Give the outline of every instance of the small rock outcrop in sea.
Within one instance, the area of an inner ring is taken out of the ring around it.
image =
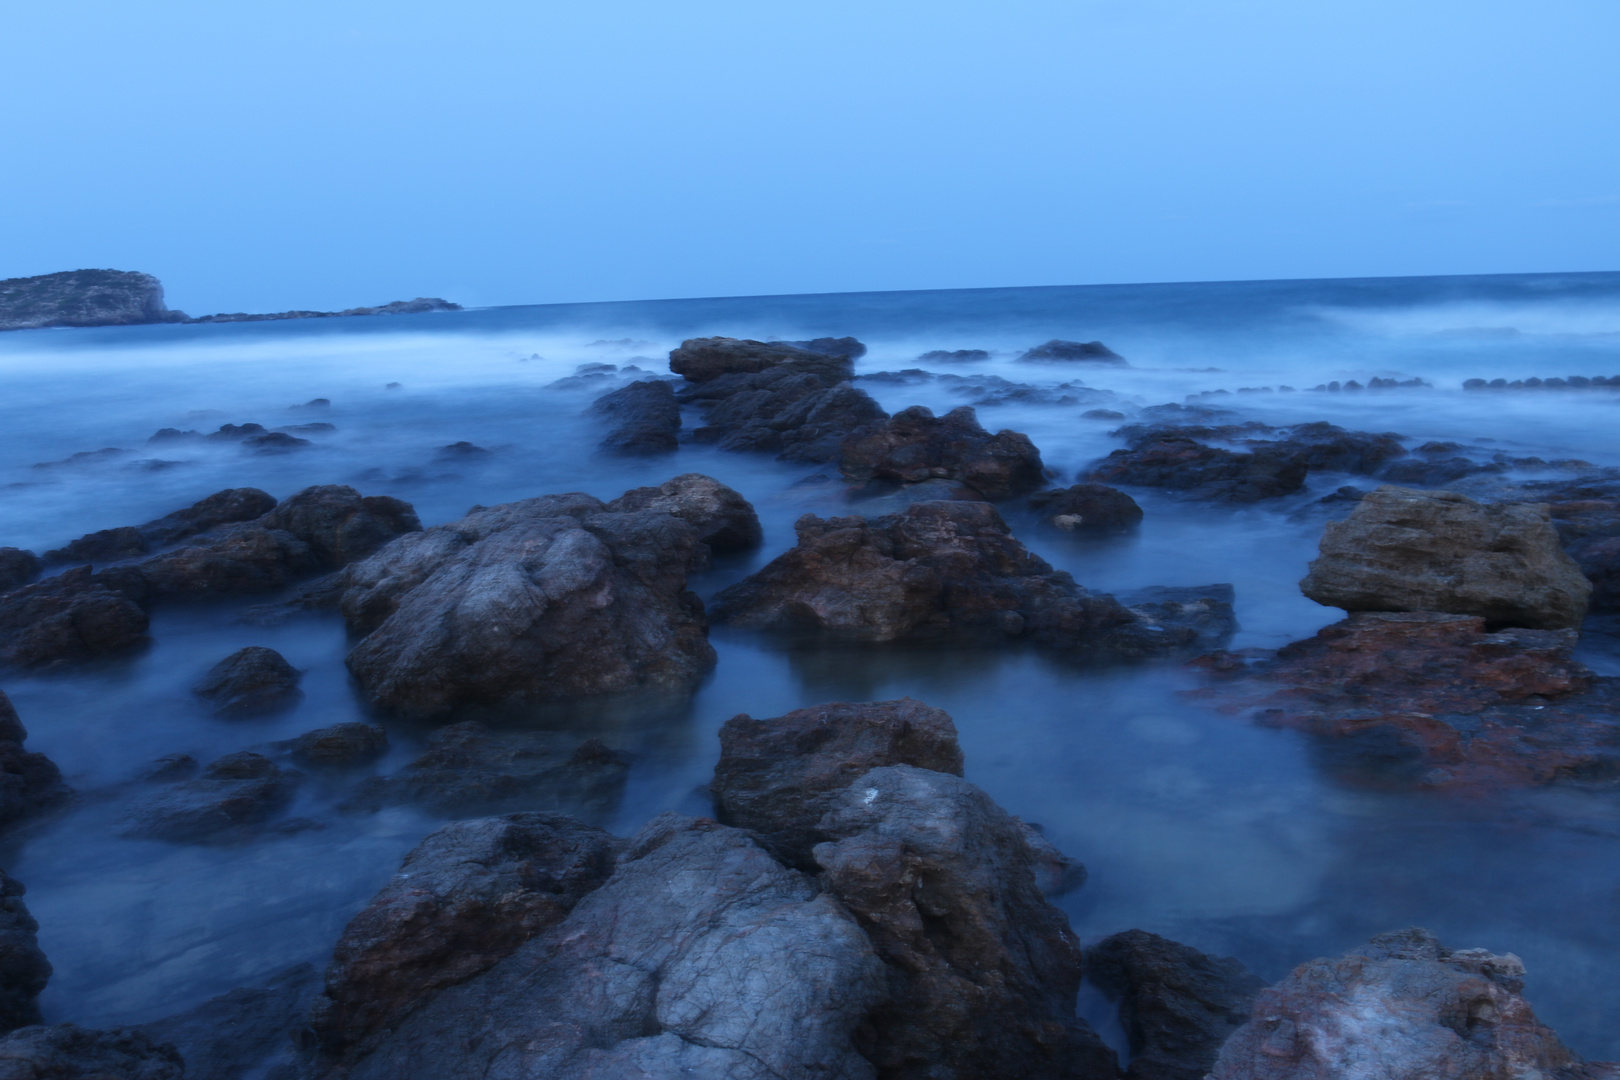
[[[387,751],[389,744],[385,728],[356,720],[306,732],[291,742],[290,753],[293,759],[302,765],[318,768],[344,768],[366,764],[382,756]]]
[[[4,1080],[182,1080],[186,1075],[185,1063],[174,1046],[156,1041],[138,1028],[90,1029],[67,1023],[54,1025],[23,1027],[0,1039],[0,1077]]]
[[[1376,1075],[1383,1080],[1432,1080],[1439,1077],[1556,1077],[1562,1080],[1594,1080],[1615,1075],[1615,1066],[1584,1062],[1537,1019],[1522,994],[1525,969],[1517,955],[1495,955],[1483,949],[1449,950],[1430,931],[1414,928],[1375,936],[1364,946],[1338,958],[1312,960],[1257,997],[1250,1020],[1225,1042],[1209,1080],[1353,1080]]]
[[[917,358],[919,362],[932,363],[936,362],[957,363],[987,361],[990,357],[990,353],[983,349],[960,349],[956,350],[931,350],[920,354]]]
[[[310,1021],[323,1057],[334,1062],[354,1059],[440,990],[483,973],[531,939],[559,924],[584,897],[612,876],[623,840],[561,814],[531,812],[454,822],[425,837],[403,860],[398,874],[350,921],[336,947]]]
[[[1189,438],[1168,436],[1127,449],[1115,450],[1085,474],[1086,481],[1156,487],[1187,493],[1192,498],[1243,504],[1291,494],[1302,490],[1309,467],[1289,456],[1261,448],[1251,452],[1239,452],[1209,446]]]
[[[704,423],[692,433],[695,440],[735,451],[775,453],[782,460],[809,463],[829,462],[836,456],[840,440],[852,430],[887,415],[867,393],[850,385],[854,362],[846,355],[826,355],[781,344],[715,338],[690,340],[671,353],[671,370],[686,377],[688,385],[676,394],[681,403],[701,407]]]
[[[182,322],[187,320],[185,313],[166,309],[161,282],[149,274],[126,271],[83,269],[23,278],[0,280],[0,330],[12,330],[57,327],[87,327]]]
[[[1128,366],[1127,360],[1099,341],[1079,342],[1058,339],[1054,339],[1026,351],[1017,358],[1022,361],[1082,363],[1120,367]]]
[[[678,435],[681,425],[680,408],[670,383],[662,378],[635,382],[597,398],[590,411],[609,420],[614,425],[599,444],[601,450],[620,456],[649,456],[675,452],[678,448]]]
[[[1352,611],[1427,611],[1480,616],[1492,624],[1548,629],[1580,626],[1592,587],[1574,560],[1563,551],[1546,505],[1516,503],[1482,505],[1456,493],[1415,490],[1384,485],[1361,498],[1345,521],[1326,525],[1319,556],[1300,585],[1304,594],[1319,603]]]
[[[368,777],[345,803],[346,810],[373,810],[395,805],[413,805],[443,817],[527,809],[565,810],[598,819],[609,816],[621,798],[629,764],[597,739],[584,740],[555,733],[531,731],[496,731],[477,721],[466,721],[438,729],[429,736],[423,753],[395,775]]]
[[[1602,390],[1620,388],[1620,376],[1570,376],[1545,378],[1537,377],[1509,380],[1500,377],[1491,379],[1471,378],[1464,380],[1463,389],[1472,391],[1493,390]]]
[[[26,890],[22,883],[0,870],[0,1034],[43,1022],[37,1000],[54,970],[37,942],[38,925],[23,900]],[[4,1062],[0,1057],[0,1075],[4,1075]]]
[[[867,353],[867,346],[851,335],[839,338],[825,337],[796,341],[785,341],[779,343],[807,351],[830,356],[845,356],[852,360],[858,360]]]
[[[162,548],[223,525],[250,521],[271,512],[278,505],[273,497],[256,488],[236,488],[217,492],[184,509],[138,526],[127,526],[90,533],[44,556],[47,563],[83,562],[94,563],[130,558]]]
[[[283,769],[261,754],[245,751],[223,756],[210,764],[197,779],[171,783],[132,806],[126,818],[122,834],[131,837],[195,843],[235,842],[248,837],[289,804],[301,778],[298,773]]]
[[[1085,951],[1086,976],[1118,1004],[1119,1018],[1128,1038],[1131,1054],[1126,1080],[1204,1080],[1226,1040],[1249,1019],[1255,997],[1266,984],[1235,959],[1210,956],[1188,946],[1142,930],[1129,930],[1106,938]]]
[[[40,572],[42,566],[40,558],[31,551],[12,547],[0,547],[0,594],[8,592],[33,580]]]
[[[8,696],[0,691],[0,830],[64,804],[72,795],[72,789],[63,781],[59,768],[44,754],[23,749],[28,733]]]
[[[262,646],[249,646],[234,653],[215,664],[192,688],[194,694],[210,702],[215,716],[231,718],[261,716],[290,708],[302,700],[303,694],[298,685],[301,675],[279,652]]]
[[[1082,534],[1104,534],[1130,531],[1141,522],[1144,513],[1134,499],[1115,488],[1099,483],[1082,483],[1063,489],[1053,489],[1032,493],[1029,504],[1040,514],[1043,523],[1061,531]]]
[[[346,317],[380,315],[403,315],[464,310],[461,305],[438,298],[419,297],[409,301],[396,301],[373,307],[359,307],[337,311],[292,310],[273,313],[224,313],[182,320],[193,323],[222,323],[272,321],[292,319]]]
[[[796,523],[798,544],[753,575],[716,595],[711,613],[715,621],[748,628],[870,642],[930,639],[990,643],[1025,642],[1077,657],[1125,659],[1159,655],[1181,648],[1215,646],[1192,627],[1154,622],[1106,595],[1091,594],[1022,546],[990,503],[961,501],[919,502],[896,514],[876,518],[844,517],[825,519],[807,514]]]
[[[415,716],[441,715],[463,705],[568,698],[636,690],[685,691],[714,664],[701,602],[685,588],[688,574],[707,564],[712,550],[735,549],[759,538],[758,518],[742,496],[706,476],[686,474],[655,488],[638,489],[609,504],[583,494],[545,496],[474,511],[459,521],[402,538],[345,572],[341,606],[352,632],[365,635],[348,657],[348,667],[369,700],[385,709]]]
[[[210,999],[192,1009],[134,1028],[157,1044],[170,1044],[185,1062],[184,1080],[294,1080],[305,1076],[303,1047],[308,1041],[307,1015],[321,983],[314,967],[305,962],[282,970],[259,986],[237,988]],[[96,1080],[145,1080],[148,1074],[138,1070],[128,1073],[94,1073]]]
[[[862,486],[863,493],[877,495],[910,484],[936,480],[952,481],[967,490],[966,497],[997,501],[1033,492],[1046,481],[1039,452],[1025,434],[1006,430],[991,435],[978,423],[974,409],[963,405],[938,418],[927,407],[912,406],[887,419],[860,427],[842,440],[837,465],[846,479]]]

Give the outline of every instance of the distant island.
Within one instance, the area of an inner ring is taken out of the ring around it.
[[[219,323],[377,315],[399,315],[462,310],[461,305],[436,298],[419,298],[372,307],[358,307],[335,312],[297,310],[274,313],[224,313],[194,318],[166,306],[161,281],[149,274],[131,271],[84,269],[29,277],[0,280],[0,331],[63,327],[88,327],[169,323]]]

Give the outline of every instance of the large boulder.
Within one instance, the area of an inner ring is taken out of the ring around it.
[[[27,732],[9,698],[0,691],[0,829],[64,804],[72,796],[72,790],[63,780],[59,769],[45,754],[24,750]]]
[[[938,418],[924,406],[912,406],[881,422],[865,426],[847,436],[841,444],[838,463],[843,476],[874,494],[903,485],[941,479],[955,481],[986,500],[997,501],[1036,491],[1046,480],[1039,452],[1024,434],[1007,430],[991,435],[978,423],[974,409],[964,405]]]
[[[1129,1080],[1204,1080],[1227,1038],[1249,1019],[1255,997],[1266,984],[1235,959],[1210,956],[1191,947],[1142,930],[1129,930],[1106,938],[1085,952],[1087,977],[1118,1004],[1120,1020],[1129,1041],[1131,1060],[1125,1075]]]
[[[147,642],[149,619],[143,605],[148,587],[141,575],[117,568],[96,574],[86,565],[0,595],[0,666],[39,670],[52,670],[106,655],[126,651]]]
[[[669,370],[692,383],[706,383],[728,374],[752,374],[783,363],[826,355],[838,355],[848,359],[849,353],[828,354],[818,350],[805,349],[786,342],[768,342],[722,337],[688,339],[669,354]]]
[[[521,813],[452,823],[427,836],[404,858],[398,874],[350,921],[336,947],[310,1021],[323,1055],[334,1060],[353,1059],[437,992],[483,973],[530,939],[560,923],[581,899],[611,877],[622,841],[569,817],[547,813]]]
[[[82,269],[0,281],[0,330],[58,327],[88,327],[185,321],[185,313],[166,309],[160,281],[147,273],[98,269]]]
[[[0,870],[0,1034],[22,1027],[42,1023],[37,1000],[52,974],[52,967],[39,947],[37,937],[38,925],[23,900],[26,890],[22,883]]]
[[[779,717],[756,719],[743,713],[730,719],[720,730],[721,754],[711,786],[720,821],[753,831],[778,858],[790,865],[813,867],[810,849],[827,838],[818,825],[851,781],[875,767],[903,764],[961,776],[963,759],[952,717],[936,708],[908,699],[863,704],[833,703],[796,710]]]
[[[925,639],[1028,643],[1078,657],[1136,658],[1209,643],[1191,627],[1156,623],[1105,595],[1090,593],[1026,549],[1014,537],[993,506],[983,502],[931,501],[879,518],[803,516],[796,524],[798,545],[715,597],[710,615],[718,622],[769,631],[817,635],[845,641],[891,641]]]
[[[284,710],[297,704],[304,696],[298,685],[302,674],[275,650],[260,646],[249,646],[233,653],[216,663],[192,688],[193,693],[209,702],[216,716],[232,718],[260,716]]]
[[[47,1026],[28,1026],[0,1038],[0,1080],[182,1080],[187,1075],[183,1060],[173,1045],[159,1042],[137,1028],[89,1029],[68,1023]]]
[[[713,545],[731,546],[757,533],[757,519],[742,497],[706,477],[688,474],[655,489],[638,489],[609,504],[583,494],[546,496],[474,511],[459,521],[403,537],[347,571],[340,605],[353,632],[366,635],[348,656],[348,667],[368,699],[387,710],[415,716],[439,715],[464,705],[491,705],[642,690],[688,691],[715,662],[701,602],[686,587],[688,574],[707,564]]]
[[[1514,954],[1495,955],[1483,949],[1448,950],[1429,931],[1415,928],[1376,936],[1368,944],[1339,958],[1311,960],[1257,997],[1252,1018],[1229,1038],[1210,1074],[1210,1080],[1356,1080],[1375,1076],[1383,1080],[1433,1080],[1437,1078],[1554,1078],[1573,1080],[1613,1075],[1606,1066],[1590,1067],[1537,1019],[1522,995],[1524,966]]]
[[[1562,551],[1546,505],[1512,503],[1485,506],[1456,493],[1414,490],[1385,485],[1364,496],[1344,522],[1328,523],[1321,542],[1321,553],[1300,585],[1303,592],[1316,602],[1353,611],[1428,611],[1481,616],[1491,624],[1546,629],[1580,626],[1592,587],[1574,560]]]
[[[680,408],[670,383],[662,378],[635,382],[597,398],[591,406],[591,412],[610,421],[613,426],[599,443],[600,450],[620,456],[649,456],[675,452],[678,448],[678,435],[681,425]]]
[[[1030,496],[1030,504],[1041,516],[1043,522],[1063,532],[1090,535],[1126,532],[1139,525],[1144,515],[1139,505],[1127,494],[1107,485],[1095,483],[1082,483],[1067,488],[1036,492]]]
[[[557,926],[531,939],[480,976],[438,992],[347,1071],[348,1080],[482,1080],[494,1076],[543,1076],[551,1080],[700,1076],[752,1080],[874,1080],[873,1070],[852,1044],[864,1020],[884,993],[884,973],[867,938],[839,901],[801,873],[781,867],[744,832],[702,820],[664,814],[631,840],[609,881],[587,894]]]
[[[249,837],[290,803],[300,779],[299,774],[281,768],[261,754],[240,751],[212,762],[197,779],[172,783],[136,803],[127,814],[122,831],[125,836],[189,843],[230,843]]]

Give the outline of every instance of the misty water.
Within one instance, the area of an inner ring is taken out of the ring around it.
[[[758,554],[720,564],[693,584],[706,597],[788,548],[799,515],[851,512],[830,471],[694,446],[651,462],[599,457],[590,400],[629,379],[666,372],[667,351],[685,337],[714,334],[787,339],[854,334],[868,345],[859,383],[891,411],[916,403],[941,411],[967,401],[951,382],[865,376],[917,368],[1046,386],[1079,380],[1075,404],[982,406],[983,425],[1027,432],[1063,484],[1120,443],[1087,409],[1132,410],[1223,389],[1206,401],[1270,423],[1327,420],[1352,428],[1471,443],[1515,454],[1620,466],[1620,390],[1483,393],[1462,390],[1463,378],[1620,375],[1620,274],[1018,289],[522,307],[405,317],[27,332],[1,335],[0,543],[44,551],[93,530],[148,521],[224,487],[257,486],[281,499],[310,484],[341,483],[411,501],[427,526],[457,519],[471,506],[572,490],[606,497],[686,471],[705,472],[742,491],[759,510],[767,539]],[[596,735],[633,761],[626,797],[604,824],[624,834],[664,809],[707,813],[702,789],[718,756],[717,727],[739,711],[766,717],[818,702],[911,696],[949,711],[960,729],[969,778],[1089,867],[1089,884],[1060,901],[1085,942],[1137,926],[1243,961],[1270,982],[1311,957],[1337,954],[1383,929],[1428,925],[1449,945],[1519,953],[1529,969],[1526,997],[1574,1048],[1592,1058],[1620,1058],[1610,1005],[1620,994],[1620,793],[1556,790],[1467,798],[1356,787],[1323,771],[1306,739],[1211,712],[1181,694],[1196,678],[1173,664],[1081,671],[1028,652],[792,648],[716,629],[717,669],[688,702],[614,702],[528,718]],[[436,821],[411,810],[340,814],[336,807],[360,776],[311,777],[287,815],[306,824],[231,847],[120,840],[116,828],[149,761],[176,752],[206,760],[369,714],[347,681],[342,619],[317,613],[266,627],[241,618],[255,598],[156,610],[147,651],[66,674],[2,679],[31,736],[81,794],[71,811],[21,833],[3,855],[23,883],[55,974],[42,1000],[47,1019],[100,1026],[154,1019],[303,961],[321,964],[344,925]],[[1008,521],[1034,550],[1093,590],[1232,582],[1241,629],[1234,646],[1280,647],[1342,617],[1302,597],[1296,587],[1331,511],[1315,501],[1353,478],[1312,473],[1306,493],[1249,507],[1202,504],[1135,490],[1147,516],[1137,535],[1090,543],[1038,532],[1011,507]],[[245,645],[272,646],[305,672],[301,706],[267,720],[215,720],[188,689],[216,660]],[[297,453],[255,457],[235,445],[144,445],[156,429],[320,422],[338,429]],[[1053,337],[1104,341],[1131,361],[1131,369],[1018,363],[1018,352]],[[394,747],[371,771],[388,773],[413,758],[426,731],[384,719]],[[1309,387],[1371,377],[1427,380],[1431,387],[1332,393]],[[985,362],[923,364],[916,357],[930,349],[989,349]],[[494,452],[471,465],[436,452],[464,439]],[[616,369],[557,387],[585,364]],[[50,465],[104,447],[131,452]],[[1595,651],[1587,661],[1611,675],[1620,668]]]

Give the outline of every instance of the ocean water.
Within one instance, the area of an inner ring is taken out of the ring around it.
[[[857,371],[885,408],[964,403],[947,383],[864,378],[914,368],[1049,386],[1078,379],[1092,393],[1082,405],[986,405],[982,423],[1027,432],[1064,483],[1121,443],[1086,408],[1135,409],[1189,397],[1272,423],[1325,420],[1357,428],[1620,467],[1620,391],[1464,392],[1464,378],[1620,375],[1620,273],[881,293],[520,307],[404,317],[0,334],[0,543],[45,551],[92,530],[147,521],[227,486],[258,486],[281,498],[314,483],[343,483],[413,502],[426,525],[457,519],[470,506],[570,490],[606,497],[689,470],[712,474],[753,500],[767,531],[760,553],[722,562],[693,585],[706,597],[789,547],[799,514],[848,512],[838,484],[800,482],[829,471],[690,445],[664,461],[600,458],[588,402],[625,379],[665,371],[667,351],[685,337],[714,334],[787,339],[853,334],[870,346]],[[1211,713],[1179,694],[1194,678],[1173,665],[1078,671],[1027,652],[791,649],[746,634],[716,631],[719,667],[689,701],[532,717],[595,732],[633,760],[627,795],[606,823],[624,833],[666,808],[700,813],[722,722],[739,711],[766,717],[816,702],[912,696],[950,711],[960,728],[969,777],[1089,866],[1090,883],[1061,901],[1085,941],[1137,926],[1242,959],[1267,980],[1387,929],[1428,925],[1450,945],[1519,953],[1538,1014],[1588,1057],[1620,1059],[1610,1005],[1620,997],[1620,794],[1553,791],[1470,799],[1356,788],[1322,771],[1305,739]],[[73,810],[13,840],[0,856],[22,882],[56,973],[42,1000],[48,1019],[100,1025],[149,1021],[301,961],[322,962],[343,926],[436,821],[416,812],[338,813],[348,781],[313,778],[291,812],[320,827],[231,847],[119,840],[115,829],[147,761],[180,751],[205,760],[367,714],[346,680],[341,620],[316,614],[268,628],[240,620],[253,599],[159,610],[149,651],[65,675],[0,677],[32,736],[83,795]],[[1094,590],[1231,582],[1236,588],[1240,646],[1278,647],[1338,619],[1296,589],[1329,513],[1314,502],[1350,478],[1314,474],[1304,494],[1240,509],[1136,491],[1147,518],[1136,536],[1084,544],[1015,527],[1032,548]],[[188,686],[219,657],[250,643],[275,647],[306,672],[302,705],[270,720],[221,721],[199,707]],[[233,446],[145,445],[156,429],[319,422],[338,428],[303,451],[261,458]],[[1020,351],[1053,337],[1104,341],[1131,361],[1129,370],[1018,363]],[[1426,380],[1430,387],[1332,393],[1309,387],[1371,377]],[[387,722],[395,747],[378,772],[409,761],[425,732]],[[922,364],[921,352],[975,347],[994,354],[977,364]],[[436,449],[465,439],[494,452],[479,465],[442,459]],[[616,368],[596,383],[553,386],[589,363]]]

